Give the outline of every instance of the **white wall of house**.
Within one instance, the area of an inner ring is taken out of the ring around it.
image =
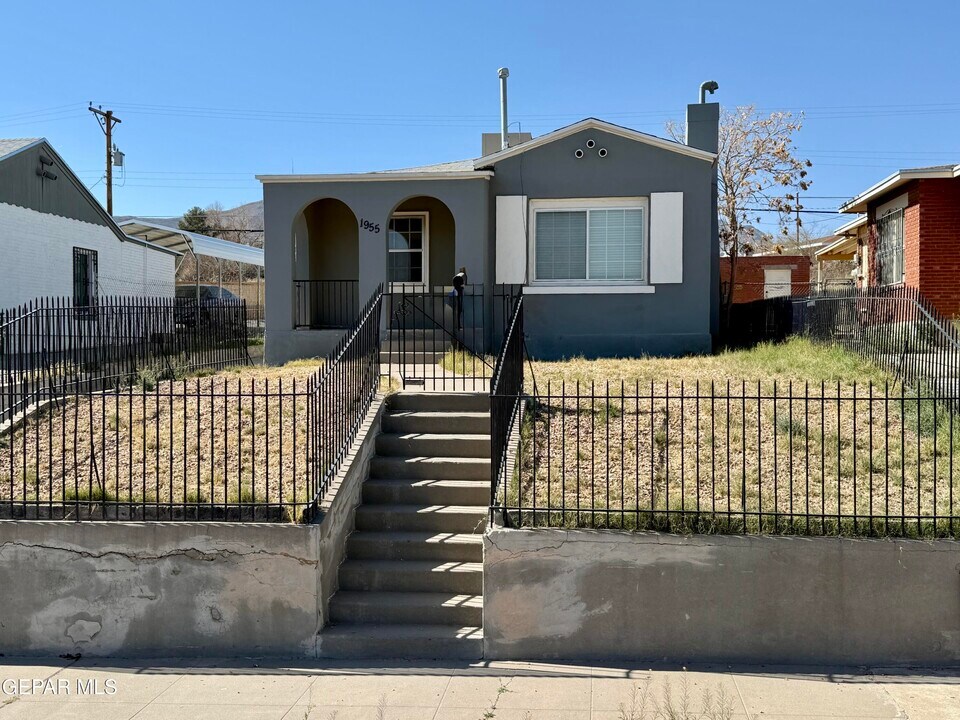
[[[73,249],[79,247],[96,251],[98,264],[98,295],[156,296],[169,297],[174,295],[176,255],[148,248],[133,241],[124,242],[108,227],[44,213],[0,202],[0,308],[12,307],[43,296],[70,297],[73,291]]]

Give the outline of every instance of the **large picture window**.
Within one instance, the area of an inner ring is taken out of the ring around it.
[[[646,204],[640,199],[618,205],[615,200],[595,206],[584,205],[577,201],[544,201],[544,207],[538,209],[534,205],[534,272],[536,281],[557,282],[561,281],[606,283],[611,282],[643,282],[646,278]]]
[[[904,272],[904,242],[903,209],[895,209],[877,220],[877,254],[876,259],[878,276],[877,280],[880,285],[891,285],[903,282]]]
[[[73,250],[73,302],[75,307],[84,308],[96,305],[98,275],[97,251],[76,247]]]
[[[389,221],[388,234],[388,278],[391,283],[406,283],[425,284],[428,279],[428,252],[429,232],[428,215],[424,213],[395,213]]]

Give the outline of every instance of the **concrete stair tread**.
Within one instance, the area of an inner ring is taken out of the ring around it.
[[[407,487],[453,487],[470,488],[481,487],[490,488],[490,479],[463,479],[441,478],[437,479],[429,478],[369,478],[364,484],[381,485],[395,485]]]
[[[481,628],[476,626],[383,624],[339,624],[330,626],[321,631],[318,637],[319,657],[332,658],[428,659],[479,659],[482,655],[483,634]]]
[[[344,590],[334,596],[330,604],[330,616],[332,624],[437,624],[465,626],[481,625],[482,621],[482,595],[452,592],[368,591]]]
[[[482,594],[483,586],[482,562],[467,562],[456,560],[409,560],[349,559],[339,567],[339,590],[394,592],[445,592],[457,594]]]
[[[451,410],[445,411],[419,410],[402,410],[389,413],[392,418],[432,418],[449,419],[454,420],[458,418],[484,418],[488,419],[490,416],[489,412],[481,411],[461,411]]]
[[[399,434],[412,433],[423,433],[490,434],[490,413],[479,411],[458,412],[432,411],[398,411],[384,415],[381,426],[382,432]]]
[[[356,531],[350,535],[350,539],[356,538],[372,542],[414,542],[430,544],[446,544],[457,545],[482,546],[482,534],[421,531]]]
[[[335,594],[330,602],[372,605],[380,605],[420,607],[434,607],[438,606],[483,608],[483,595],[444,592],[364,591],[344,590]]]
[[[409,514],[475,514],[479,516],[485,516],[488,512],[488,507],[484,505],[437,505],[405,504],[383,503],[384,504],[361,505],[357,508],[357,512],[371,512],[380,513],[387,512],[398,515]]]
[[[393,437],[406,440],[414,440],[418,439],[427,440],[490,440],[490,433],[438,433],[416,432],[393,432],[391,433],[381,433],[380,437]]]
[[[351,534],[347,542],[347,555],[350,559],[417,560],[428,560],[433,562],[450,561],[458,562],[467,561],[481,562],[483,557],[482,534],[474,533],[403,530],[386,531],[382,530],[358,530]]]
[[[353,569],[361,569],[375,572],[380,571],[391,572],[400,570],[414,572],[463,573],[482,573],[482,562],[467,562],[431,560],[375,560],[359,559],[355,560],[347,559],[340,568],[349,566]]]
[[[381,637],[391,637],[412,640],[437,638],[454,639],[473,639],[482,640],[482,628],[475,626],[464,626],[437,624],[432,625],[420,624],[413,625],[397,624],[398,625],[361,623],[359,624],[344,624],[332,625],[322,631],[321,635],[326,638],[336,635],[353,638],[373,635]]]
[[[489,478],[491,464],[490,457],[394,456],[386,456],[378,455],[371,459],[370,470],[370,478],[420,478],[425,479],[436,478],[469,479],[481,480]]]
[[[418,392],[405,391],[388,396],[387,403],[389,412],[404,411],[463,412],[489,412],[489,394],[484,392]]]

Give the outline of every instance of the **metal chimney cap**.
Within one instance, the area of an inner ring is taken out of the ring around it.
[[[509,69],[505,67],[501,67],[498,71],[498,76],[501,80],[502,79],[509,77]]]
[[[713,80],[703,82],[700,86],[699,101],[701,104],[705,102],[706,93],[708,92],[712,95],[720,88],[717,82]]]

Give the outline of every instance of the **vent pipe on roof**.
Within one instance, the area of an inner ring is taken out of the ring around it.
[[[699,102],[703,105],[706,101],[706,94],[708,91],[711,95],[720,88],[717,82],[712,80],[701,83],[699,94]]]
[[[505,150],[509,147],[508,130],[507,99],[507,79],[509,76],[509,68],[503,67],[498,70],[498,76],[500,80],[501,129],[501,150]]]

